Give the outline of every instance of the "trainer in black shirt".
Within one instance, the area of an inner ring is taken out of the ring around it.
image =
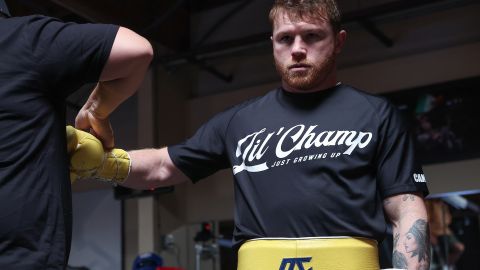
[[[152,57],[152,50],[148,41],[127,29],[112,25],[65,23],[53,18],[37,15],[24,17],[0,18],[0,208],[0,269],[64,269],[68,260],[71,236],[71,195],[65,134],[65,111],[66,97],[84,84],[99,82],[76,119],[78,127],[90,130],[102,139],[105,147],[114,147],[114,142],[108,116],[124,100],[134,93],[143,78]],[[8,17],[7,9],[1,11]],[[2,0],[0,7],[7,7]]]

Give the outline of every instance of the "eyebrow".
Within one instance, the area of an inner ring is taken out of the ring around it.
[[[327,32],[322,29],[314,27],[311,28],[303,29],[299,32],[302,32],[300,33],[307,32],[323,33]],[[285,30],[279,31],[275,33],[272,33],[272,36],[276,36],[280,35],[289,34],[293,32],[297,32],[293,29],[289,30]]]

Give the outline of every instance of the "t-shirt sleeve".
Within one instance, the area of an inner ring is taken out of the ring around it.
[[[119,27],[114,25],[104,24],[88,24],[66,23],[53,18],[45,17],[39,17],[37,21],[33,21],[30,25],[32,50],[40,74],[46,81],[47,87],[44,88],[53,92],[49,94],[57,96],[67,96],[84,84],[97,82],[102,71],[108,59]]]
[[[227,112],[221,112],[199,128],[193,136],[184,142],[179,144],[168,147],[168,152],[175,166],[179,169],[194,182],[195,182],[212,174],[219,170],[224,169],[229,167],[229,163],[225,145],[225,133],[229,122],[231,118],[231,113]]]
[[[386,198],[401,193],[422,192],[424,196],[428,195],[428,190],[425,177],[422,169],[415,156],[415,148],[407,123],[400,113],[393,105],[386,103],[380,111],[384,118],[380,120],[381,122],[379,133],[381,137],[376,160],[378,184],[382,198]]]

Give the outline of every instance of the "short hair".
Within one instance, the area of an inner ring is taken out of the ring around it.
[[[322,13],[326,14],[329,22],[334,32],[338,33],[341,29],[341,14],[337,4],[335,0],[275,0],[275,2],[271,9],[269,15],[269,19],[273,26],[274,25],[274,21],[278,13],[282,11],[286,12],[292,19],[314,19],[319,17]]]

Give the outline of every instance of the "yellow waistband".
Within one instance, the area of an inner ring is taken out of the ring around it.
[[[238,266],[237,270],[321,270],[325,269],[332,270],[379,270],[377,241],[364,238],[340,237],[316,237],[314,238],[263,238],[248,240],[240,247],[238,254]]]

